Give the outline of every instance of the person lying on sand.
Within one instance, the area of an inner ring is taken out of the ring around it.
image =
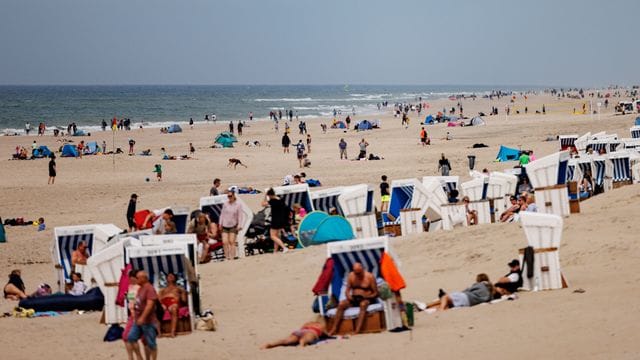
[[[454,292],[447,294],[440,290],[440,300],[430,304],[429,307],[437,307],[440,312],[453,307],[470,307],[481,303],[488,302],[492,299],[494,290],[493,286],[489,280],[489,277],[483,273],[477,275],[476,282],[468,288],[460,292]]]
[[[321,338],[327,336],[323,319],[319,316],[319,320],[308,322],[302,325],[302,327],[292,332],[288,337],[265,344],[261,346],[261,349],[268,349],[281,346],[291,346],[300,345],[302,348],[317,341]]]
[[[243,167],[247,168],[247,166],[241,162],[242,161],[236,158],[230,158],[228,163],[227,167],[229,167],[233,166],[234,170],[238,165],[244,166]]]

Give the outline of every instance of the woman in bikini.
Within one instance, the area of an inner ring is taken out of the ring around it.
[[[319,316],[319,320],[308,322],[302,325],[302,327],[292,332],[288,337],[265,344],[260,349],[268,349],[281,346],[292,346],[299,345],[302,347],[309,345],[327,336],[326,329],[323,319]]]

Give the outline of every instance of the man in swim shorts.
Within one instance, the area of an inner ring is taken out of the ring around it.
[[[348,275],[347,284],[345,291],[346,298],[339,303],[331,330],[327,334],[334,335],[337,331],[342,321],[345,310],[350,307],[359,307],[360,309],[355,330],[355,334],[360,332],[366,316],[366,312],[368,305],[375,301],[378,296],[378,290],[376,280],[371,272],[365,271],[361,263],[357,262],[353,265],[352,272]]]
[[[186,303],[186,291],[176,284],[176,276],[173,272],[166,275],[167,286],[159,291],[159,296],[160,302],[164,310],[170,312],[171,318],[171,337],[175,337],[176,333],[179,306],[181,302]]]

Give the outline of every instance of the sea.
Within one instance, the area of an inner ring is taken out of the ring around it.
[[[0,89],[0,131],[22,133],[28,121],[34,130],[43,121],[49,130],[58,127],[62,129],[74,121],[80,129],[90,130],[99,128],[102,120],[130,118],[133,126],[160,127],[175,123],[188,123],[191,118],[196,122],[203,122],[206,115],[215,114],[217,121],[230,121],[247,120],[251,111],[255,120],[268,119],[271,110],[292,110],[298,118],[323,117],[332,118],[335,111],[343,116],[354,112],[358,115],[372,118],[389,108],[378,110],[378,105],[386,101],[391,106],[396,103],[415,103],[421,98],[425,101],[457,95],[485,95],[498,90],[505,92],[542,90],[533,86],[507,87],[503,86],[419,85],[228,85],[132,85],[102,86],[14,86],[2,85]]]

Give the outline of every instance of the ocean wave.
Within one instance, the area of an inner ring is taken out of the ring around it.
[[[254,99],[255,102],[305,102],[318,101],[311,98],[307,97],[303,98],[262,98]]]

